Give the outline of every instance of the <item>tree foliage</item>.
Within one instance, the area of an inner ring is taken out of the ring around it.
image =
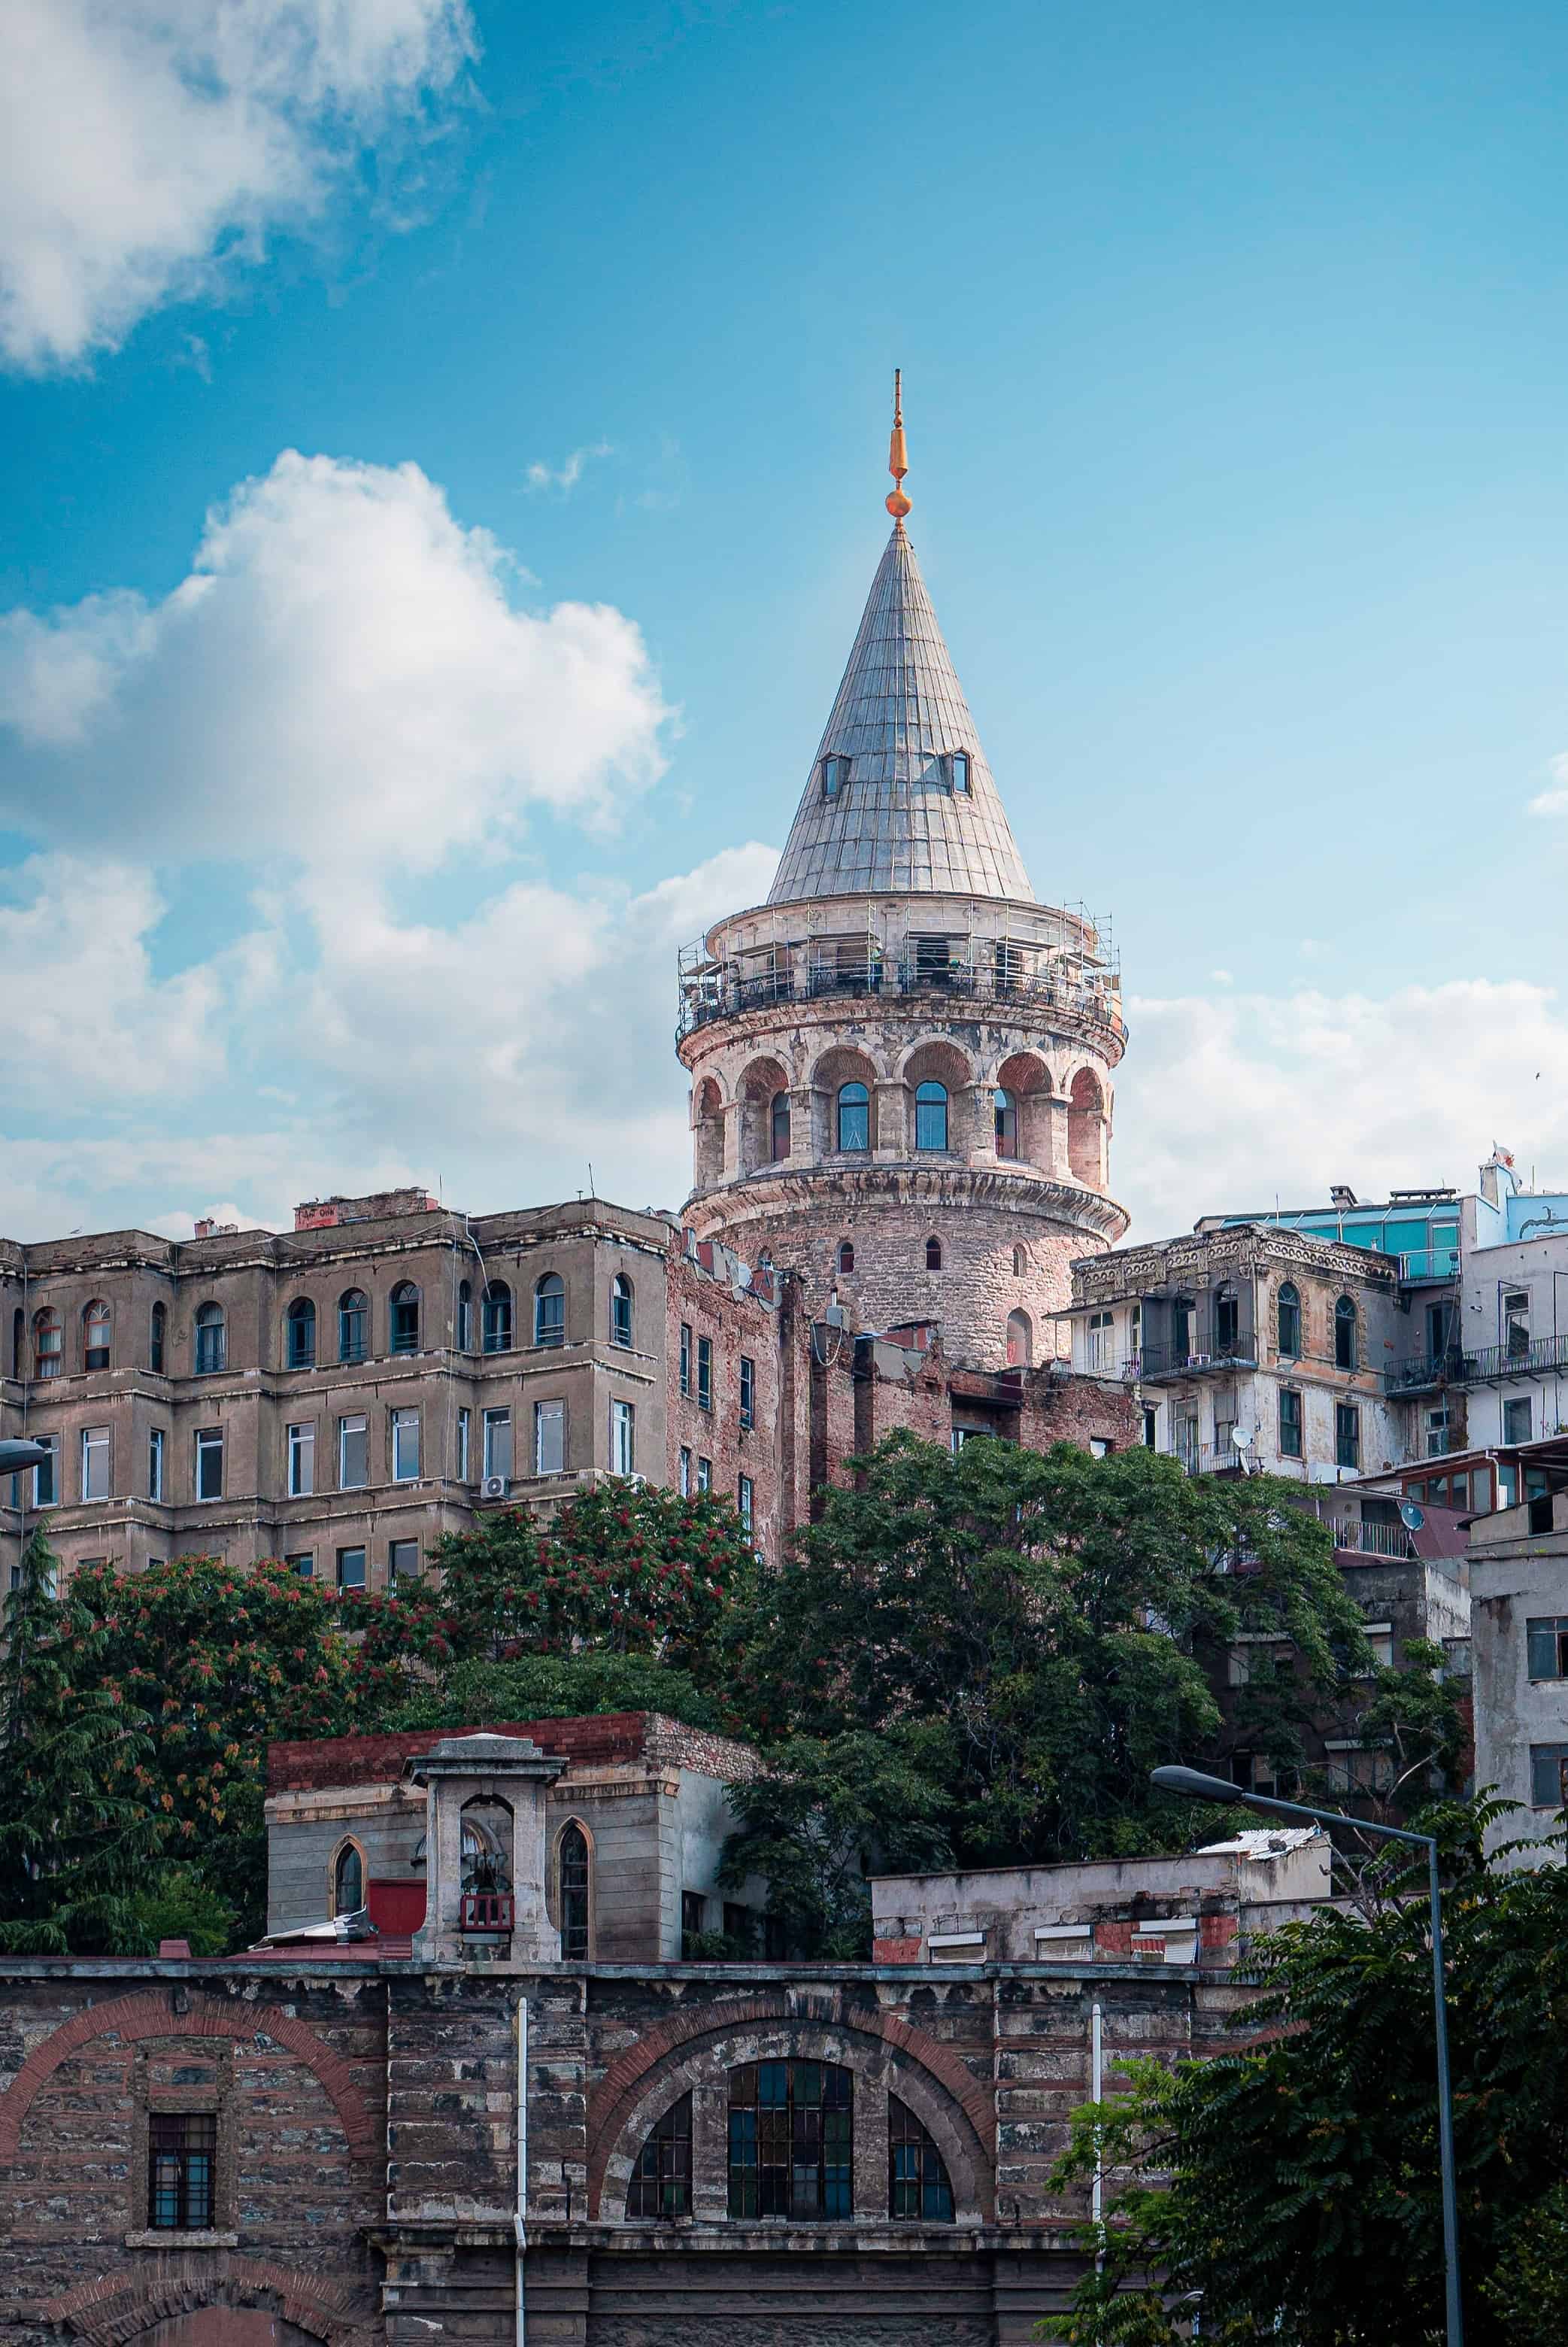
[[[1103,2158],[1114,2205],[1071,2313],[1045,2332],[1084,2347],[1164,2347],[1185,2335],[1194,2293],[1201,2293],[1204,2342],[1276,2338],[1290,2347],[1419,2347],[1442,2339],[1444,2287],[1431,1973],[1423,1870],[1365,1913],[1327,1912],[1274,1934],[1258,1959],[1261,1992],[1247,2018],[1266,2034],[1254,2046],[1200,2064],[1130,2063],[1126,2095],[1074,2115],[1072,2143],[1055,2180],[1082,2182]],[[1440,1812],[1449,1870],[1444,1924],[1466,2332],[1471,2347],[1563,2347],[1568,2335],[1568,2214],[1562,2184],[1568,2149],[1568,1873],[1560,1866],[1509,1873],[1482,1864],[1478,1840],[1488,1809]]]

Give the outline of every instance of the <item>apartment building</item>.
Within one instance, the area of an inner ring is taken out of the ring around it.
[[[188,1243],[132,1230],[0,1249],[10,1337],[0,1401],[3,1431],[48,1442],[53,1461],[1,1487],[0,1542],[15,1567],[28,1519],[46,1510],[66,1570],[108,1555],[136,1568],[177,1553],[212,1553],[241,1564],[273,1554],[340,1588],[378,1588],[417,1570],[432,1542],[510,1501],[548,1509],[578,1485],[607,1474],[680,1481],[723,1490],[763,1525],[775,1519],[780,1316],[771,1279],[740,1284],[732,1263],[687,1255],[682,1233],[668,1220],[589,1200],[469,1219],[412,1192],[303,1204],[290,1233],[204,1227]]]
[[[1074,1262],[1072,1303],[1060,1317],[1070,1327],[1073,1371],[1137,1390],[1147,1445],[1180,1458],[1190,1471],[1241,1471],[1245,1463],[1312,1482],[1331,1482],[1399,1460],[1409,1440],[1406,1389],[1424,1339],[1402,1299],[1397,1267],[1382,1255],[1268,1223],[1206,1227],[1160,1245],[1118,1250]]]

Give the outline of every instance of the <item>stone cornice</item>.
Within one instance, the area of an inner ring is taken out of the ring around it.
[[[815,1167],[789,1170],[769,1167],[691,1197],[682,1210],[684,1219],[704,1238],[709,1229],[739,1230],[752,1221],[812,1213],[832,1203],[842,1212],[843,1202],[963,1209],[986,1206],[1115,1240],[1124,1235],[1130,1216],[1118,1203],[1090,1189],[1042,1174],[959,1164],[934,1166],[900,1163],[848,1166],[840,1159]]]
[[[1164,1242],[1084,1258],[1073,1265],[1073,1307],[1142,1296],[1163,1285],[1205,1286],[1218,1276],[1263,1276],[1292,1270],[1394,1293],[1398,1279],[1393,1265],[1381,1266],[1366,1252],[1332,1241],[1316,1239],[1287,1225],[1241,1225],[1213,1232],[1188,1235]]]

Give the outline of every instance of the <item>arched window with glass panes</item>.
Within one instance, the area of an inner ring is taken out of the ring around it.
[[[921,1083],[916,1091],[916,1121],[915,1147],[919,1152],[945,1152],[948,1144],[948,1095],[946,1086],[934,1081]]]
[[[564,1284],[559,1275],[550,1273],[543,1276],[536,1285],[534,1305],[534,1342],[536,1346],[559,1346],[564,1343],[565,1297]]]
[[[626,2207],[627,2220],[679,2219],[690,2215],[692,2203],[692,2096],[689,2091],[673,2103],[650,2130],[641,2147],[629,2184]]]
[[[850,2218],[853,2208],[853,2077],[849,2069],[828,2063],[776,2059],[743,2065],[729,2073],[728,2209],[733,2219],[775,2216],[804,2220]]]
[[[1336,1304],[1334,1313],[1334,1356],[1336,1368],[1344,1370],[1354,1370],[1358,1365],[1357,1327],[1357,1307],[1349,1296],[1340,1296]]]
[[[1301,1302],[1298,1289],[1294,1283],[1286,1280],[1279,1287],[1276,1299],[1277,1319],[1277,1351],[1282,1358],[1294,1360],[1299,1358],[1301,1350]]]
[[[314,1303],[305,1296],[292,1300],[288,1308],[285,1323],[285,1361],[287,1368],[295,1369],[313,1367],[316,1357],[316,1314]]]
[[[487,1354],[505,1352],[512,1348],[513,1337],[512,1297],[509,1285],[498,1280],[487,1283],[482,1298],[482,1349]]]
[[[587,1961],[590,1952],[591,1856],[587,1837],[581,1826],[571,1819],[563,1829],[558,1847],[558,1913],[563,1962]]]
[[[867,1151],[870,1145],[870,1111],[868,1088],[858,1081],[842,1085],[837,1094],[836,1110],[836,1147],[842,1153],[860,1153]]]
[[[889,2185],[888,2217],[927,2223],[953,2223],[954,2203],[951,2186],[942,2157],[931,2136],[912,2110],[896,2096],[888,2096]]]
[[[389,1349],[394,1354],[412,1354],[418,1351],[420,1343],[420,1295],[418,1287],[411,1281],[403,1281],[393,1287],[389,1300]]]
[[[352,1287],[340,1296],[338,1307],[338,1356],[341,1363],[363,1362],[369,1355],[369,1312],[368,1300],[364,1291]]]

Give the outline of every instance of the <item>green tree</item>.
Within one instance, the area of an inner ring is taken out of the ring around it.
[[[1151,1767],[1202,1751],[1220,1723],[1198,1649],[1225,1646],[1244,1628],[1290,1639],[1315,1683],[1337,1685],[1342,1654],[1368,1658],[1358,1615],[1334,1565],[1330,1534],[1270,1479],[1189,1479],[1175,1461],[1136,1448],[1100,1460],[1064,1443],[1043,1454],[996,1441],[969,1442],[957,1454],[897,1435],[861,1465],[856,1487],[825,1492],[822,1517],[733,1624],[732,1702],[764,1741],[879,1731],[893,1723],[940,1726],[950,1738],[948,1832],[964,1862],[1058,1858],[1184,1845],[1194,1823],[1190,1809],[1150,1797]]]
[[[394,1729],[439,1728],[622,1712],[656,1711],[697,1727],[718,1730],[724,1725],[720,1700],[697,1687],[689,1676],[649,1655],[581,1652],[522,1655],[503,1663],[479,1659],[459,1662],[440,1678],[423,1684],[385,1712],[379,1724]]]
[[[1423,1868],[1359,1914],[1331,1911],[1273,1935],[1258,1959],[1260,1994],[1247,2014],[1262,2042],[1201,2064],[1129,2064],[1130,2091],[1103,2106],[1078,2111],[1057,2184],[1082,2183],[1104,2159],[1112,2202],[1098,2250],[1070,2313],[1042,2332],[1086,2347],[1171,2347],[1201,2292],[1204,2342],[1277,2339],[1290,2347],[1427,2347],[1443,2337],[1443,2274],[1431,1978]],[[1568,2148],[1568,1873],[1561,1865],[1511,1872],[1481,1863],[1479,1833],[1495,1806],[1436,1812],[1450,1867],[1444,1921],[1466,2331],[1471,2347],[1562,2347],[1568,2337],[1568,2230],[1562,2183]]]
[[[58,1565],[41,1522],[23,1550],[18,1585],[6,1602],[5,1651],[0,1659],[0,1947],[54,1953],[141,1948],[135,1901],[159,1866],[166,1837],[162,1822],[134,1778],[151,1757],[152,1744],[145,1711],[82,1662],[103,1644],[88,1615],[56,1596]]]
[[[880,1735],[851,1730],[829,1739],[796,1737],[776,1747],[762,1775],[730,1784],[729,1798],[741,1823],[725,1845],[720,1873],[722,1886],[738,1888],[755,1873],[768,1881],[770,1911],[787,1924],[791,1943],[803,1952],[833,1960],[859,1960],[871,1954],[871,1872],[928,1870],[948,1863],[946,1770],[951,1759],[950,1741],[942,1728],[916,1727]]]

